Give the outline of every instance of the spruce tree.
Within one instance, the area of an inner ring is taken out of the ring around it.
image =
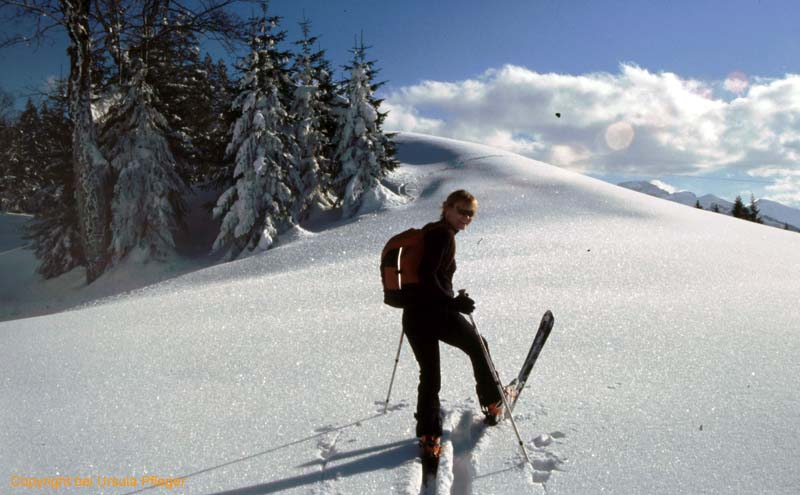
[[[347,106],[347,99],[339,91],[339,87],[334,78],[334,73],[330,63],[325,56],[324,50],[320,50],[312,56],[312,61],[314,76],[318,83],[320,105],[319,110],[320,128],[325,137],[326,143],[322,150],[323,159],[320,163],[320,185],[325,201],[331,204],[336,202],[332,184],[335,171],[334,161],[337,147],[335,141],[340,122],[340,118]]]
[[[337,147],[334,160],[335,174],[332,183],[333,189],[342,208],[342,216],[351,217],[359,211],[367,194],[380,194],[381,185],[380,180],[398,164],[394,159],[394,147],[389,135],[383,133],[382,124],[387,114],[379,111],[381,100],[374,98],[374,92],[384,83],[373,83],[377,73],[374,67],[374,61],[367,61],[365,57],[366,48],[362,40],[352,49],[353,59],[350,65],[345,67],[351,73],[344,89],[348,104],[341,113],[335,141]]]
[[[7,212],[23,212],[24,195],[20,193],[20,185],[24,171],[24,165],[21,161],[21,156],[19,142],[18,122],[11,119],[1,119],[0,125],[0,211]]]
[[[43,162],[45,158],[44,153],[45,140],[42,134],[42,127],[39,112],[32,101],[28,98],[25,108],[20,114],[15,125],[11,127],[10,146],[7,154],[8,161],[4,179],[4,210],[22,213],[34,213],[37,208],[35,197],[37,190],[41,187]]]
[[[208,108],[197,108],[197,133],[194,139],[194,143],[198,154],[198,161],[196,165],[197,181],[208,187],[229,187],[231,183],[225,183],[225,177],[232,177],[232,170],[227,169],[225,159],[225,151],[227,144],[228,131],[233,123],[234,118],[231,106],[235,89],[228,76],[227,65],[221,60],[214,62],[211,56],[207,54],[203,61],[203,71],[205,78],[203,90],[208,95],[203,98],[209,100]]]
[[[737,196],[734,203],[731,213],[734,217],[743,219],[747,219],[749,217],[749,213],[742,200],[741,196]]]
[[[761,218],[759,214],[760,212],[756,204],[756,199],[755,201],[754,195],[751,194],[751,199],[749,207],[747,209],[747,219],[751,221],[756,223],[763,224],[763,220]]]
[[[234,165],[233,184],[219,198],[213,213],[215,218],[221,218],[220,232],[211,249],[223,253],[228,260],[234,258],[245,252],[267,249],[275,242],[277,235],[292,225],[291,211],[293,204],[292,179],[293,158],[286,140],[292,135],[287,112],[281,97],[288,76],[285,66],[286,54],[278,49],[278,45],[286,34],[277,31],[279,17],[266,18],[266,14],[259,22],[251,41],[251,51],[241,65],[244,73],[240,83],[240,91],[233,104],[238,116],[232,130],[232,137],[227,149],[227,155]]]
[[[0,116],[0,212],[10,211],[11,207],[12,175],[11,169],[13,160],[15,160],[12,147],[13,143],[14,129],[10,119],[6,119],[5,116]]]
[[[80,227],[74,191],[75,177],[72,162],[72,128],[67,113],[67,99],[58,93],[50,97],[50,104],[43,104],[40,111],[41,130],[46,146],[43,150],[44,160],[42,164],[42,184],[35,196],[35,200],[39,207],[33,219],[25,226],[25,238],[31,241],[30,247],[40,263],[36,271],[46,278],[53,278],[84,264],[85,262],[80,239]]]
[[[134,249],[141,249],[146,259],[162,259],[174,251],[173,232],[181,226],[184,209],[182,198],[185,187],[177,171],[177,161],[172,151],[168,137],[170,131],[166,118],[156,110],[157,102],[154,90],[146,81],[147,69],[142,62],[134,63],[133,76],[119,105],[113,108],[100,140],[113,168],[115,180],[112,208],[111,262],[117,262]]]
[[[200,58],[199,42],[196,31],[187,25],[189,14],[169,12],[158,16],[157,25],[152,27],[155,35],[148,48],[147,59],[147,83],[154,91],[157,99],[154,103],[167,122],[166,135],[183,180],[189,183],[202,182],[202,162],[208,157],[202,156],[201,142],[210,118],[208,114],[212,110],[213,94],[205,67]]]
[[[296,55],[292,69],[294,85],[290,110],[293,126],[295,166],[292,176],[294,182],[293,187],[295,198],[291,211],[292,219],[296,224],[303,219],[313,203],[324,205],[328,203],[321,189],[322,172],[330,169],[329,159],[326,155],[330,145],[328,136],[324,132],[324,117],[331,112],[325,106],[319,78],[320,70],[313,64],[324,56],[324,52],[313,52],[312,48],[318,38],[310,36],[310,21],[305,20],[300,23],[303,34],[303,39],[295,43],[301,48]]]
[[[695,208],[697,209],[701,209],[702,210],[703,208],[700,203],[698,198],[698,200],[696,200]]]

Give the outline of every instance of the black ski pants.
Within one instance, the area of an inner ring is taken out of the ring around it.
[[[464,316],[454,311],[438,308],[433,309],[420,307],[404,309],[402,319],[404,332],[411,346],[420,368],[417,407],[415,417],[417,421],[416,430],[417,436],[428,435],[442,436],[442,422],[439,397],[441,385],[440,357],[439,342],[443,342],[464,351],[471,360],[479,403],[483,406],[501,401],[490,367],[481,348],[481,337]]]

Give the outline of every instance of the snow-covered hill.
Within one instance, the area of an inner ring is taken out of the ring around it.
[[[420,469],[412,436],[417,369],[409,348],[403,348],[389,414],[381,414],[400,331],[400,312],[382,305],[377,262],[381,246],[392,234],[436,218],[445,194],[463,186],[480,198],[479,213],[470,228],[459,236],[456,287],[466,287],[477,302],[476,322],[489,341],[502,375],[508,379],[523,360],[536,321],[545,309],[553,310],[557,323],[515,414],[534,463],[522,467],[515,439],[508,424],[486,430],[480,423],[469,364],[461,353],[442,347],[443,399],[447,432],[436,494],[553,494],[798,493],[800,473],[794,466],[800,455],[800,360],[800,308],[800,236],[646,196],[489,147],[403,133],[397,137],[402,167],[391,177],[391,187],[416,199],[321,230],[298,231],[294,240],[258,256],[202,270],[80,310],[0,324],[0,425],[0,476],[9,495],[43,492],[8,485],[21,478],[90,477],[93,488],[61,487],[56,493],[133,493],[143,489],[141,476],[184,477],[180,489],[155,488],[143,493],[229,494],[314,493],[321,494],[420,493]],[[136,477],[136,487],[99,487],[97,477]]]

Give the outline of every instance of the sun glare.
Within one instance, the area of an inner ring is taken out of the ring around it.
[[[627,122],[623,121],[619,121],[610,125],[606,130],[605,136],[606,144],[613,150],[618,151],[626,149],[632,144],[635,134],[633,126]]]

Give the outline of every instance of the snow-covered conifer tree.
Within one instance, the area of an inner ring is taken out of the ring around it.
[[[231,186],[230,182],[225,184],[224,177],[232,177],[232,169],[228,170],[225,161],[225,153],[228,130],[233,123],[231,108],[235,88],[229,80],[225,63],[221,60],[214,62],[210,55],[206,55],[203,64],[203,70],[206,77],[206,89],[209,103],[207,109],[197,109],[203,114],[199,116],[199,133],[194,140],[199,156],[197,167],[199,178],[207,187]]]
[[[4,118],[0,116],[0,212],[7,211],[11,211],[13,207],[11,194],[13,186],[13,174],[14,162],[16,158],[12,150],[14,134],[14,126]]]
[[[52,278],[67,272],[85,263],[80,238],[78,213],[74,195],[75,177],[72,162],[72,151],[71,124],[67,115],[67,100],[60,94],[51,96],[52,105],[43,104],[40,111],[41,133],[43,140],[41,171],[42,178],[41,186],[36,192],[34,200],[38,206],[33,219],[25,226],[25,237],[31,241],[30,247],[40,262],[37,271],[46,278]]]
[[[42,132],[39,112],[30,99],[26,103],[25,109],[21,112],[14,124],[9,126],[7,130],[8,138],[8,146],[4,151],[4,166],[3,175],[0,179],[2,197],[1,202],[4,210],[23,213],[33,213],[37,207],[34,198],[36,192],[41,186],[41,172],[43,165],[43,147],[45,143]]]
[[[336,152],[335,138],[339,127],[339,119],[343,109],[347,107],[347,100],[344,96],[339,94],[339,87],[335,81],[331,65],[321,52],[313,61],[315,78],[318,82],[320,105],[320,127],[325,137],[326,142],[322,152],[324,160],[320,161],[321,172],[320,177],[320,186],[326,200],[331,203],[335,203],[335,195],[333,191],[332,182],[335,171],[334,159]]]
[[[386,114],[379,112],[380,101],[373,96],[374,92],[382,83],[372,83],[376,72],[373,67],[374,62],[365,60],[365,47],[362,41],[353,48],[354,58],[350,66],[345,67],[350,71],[350,78],[346,83],[345,91],[348,103],[342,111],[335,141],[337,147],[334,162],[336,172],[332,185],[341,204],[343,217],[355,215],[361,207],[367,194],[381,194],[383,187],[380,182],[387,172],[396,166],[396,162],[393,158],[394,148],[389,136],[384,134],[381,127]]]
[[[312,47],[317,38],[310,36],[310,21],[305,20],[300,23],[303,33],[303,39],[295,43],[300,46],[300,51],[296,54],[293,68],[294,88],[290,112],[293,122],[293,131],[295,150],[295,170],[292,176],[296,182],[293,188],[296,193],[291,212],[293,221],[298,222],[303,219],[309,208],[315,202],[322,205],[329,205],[320,187],[323,171],[329,170],[329,160],[325,153],[329,145],[329,140],[323,130],[323,116],[328,110],[324,105],[322,91],[318,77],[319,69],[313,64],[323,56],[323,52],[312,52]]]
[[[153,89],[145,82],[146,69],[141,63],[135,70],[125,95],[119,105],[112,110],[102,136],[102,142],[116,177],[111,208],[112,212],[111,254],[113,262],[117,262],[134,249],[139,247],[146,258],[162,258],[172,252],[174,245],[173,232],[181,224],[183,212],[182,195],[185,187],[177,172],[177,164],[167,138],[169,130],[166,120],[157,110]]]
[[[278,17],[262,18],[251,42],[251,51],[242,64],[244,73],[240,83],[240,91],[233,104],[238,116],[232,130],[232,137],[226,153],[234,162],[234,184],[221,195],[214,210],[214,218],[221,218],[220,232],[212,247],[214,251],[225,253],[226,258],[231,259],[246,251],[264,250],[271,246],[279,233],[291,226],[291,209],[293,200],[292,181],[293,158],[286,141],[291,135],[287,113],[281,98],[281,89],[286,82],[285,54],[277,49],[277,43],[283,39],[284,33],[272,34],[278,23]]]
[[[178,170],[184,180],[192,183],[201,181],[201,161],[206,159],[198,146],[208,120],[207,115],[211,109],[213,96],[205,68],[200,57],[199,41],[196,31],[189,25],[190,15],[184,12],[167,12],[159,15],[157,25],[152,27],[155,35],[148,44],[147,63],[147,81],[157,96],[157,109],[167,121],[169,132],[166,136],[178,164]]]

